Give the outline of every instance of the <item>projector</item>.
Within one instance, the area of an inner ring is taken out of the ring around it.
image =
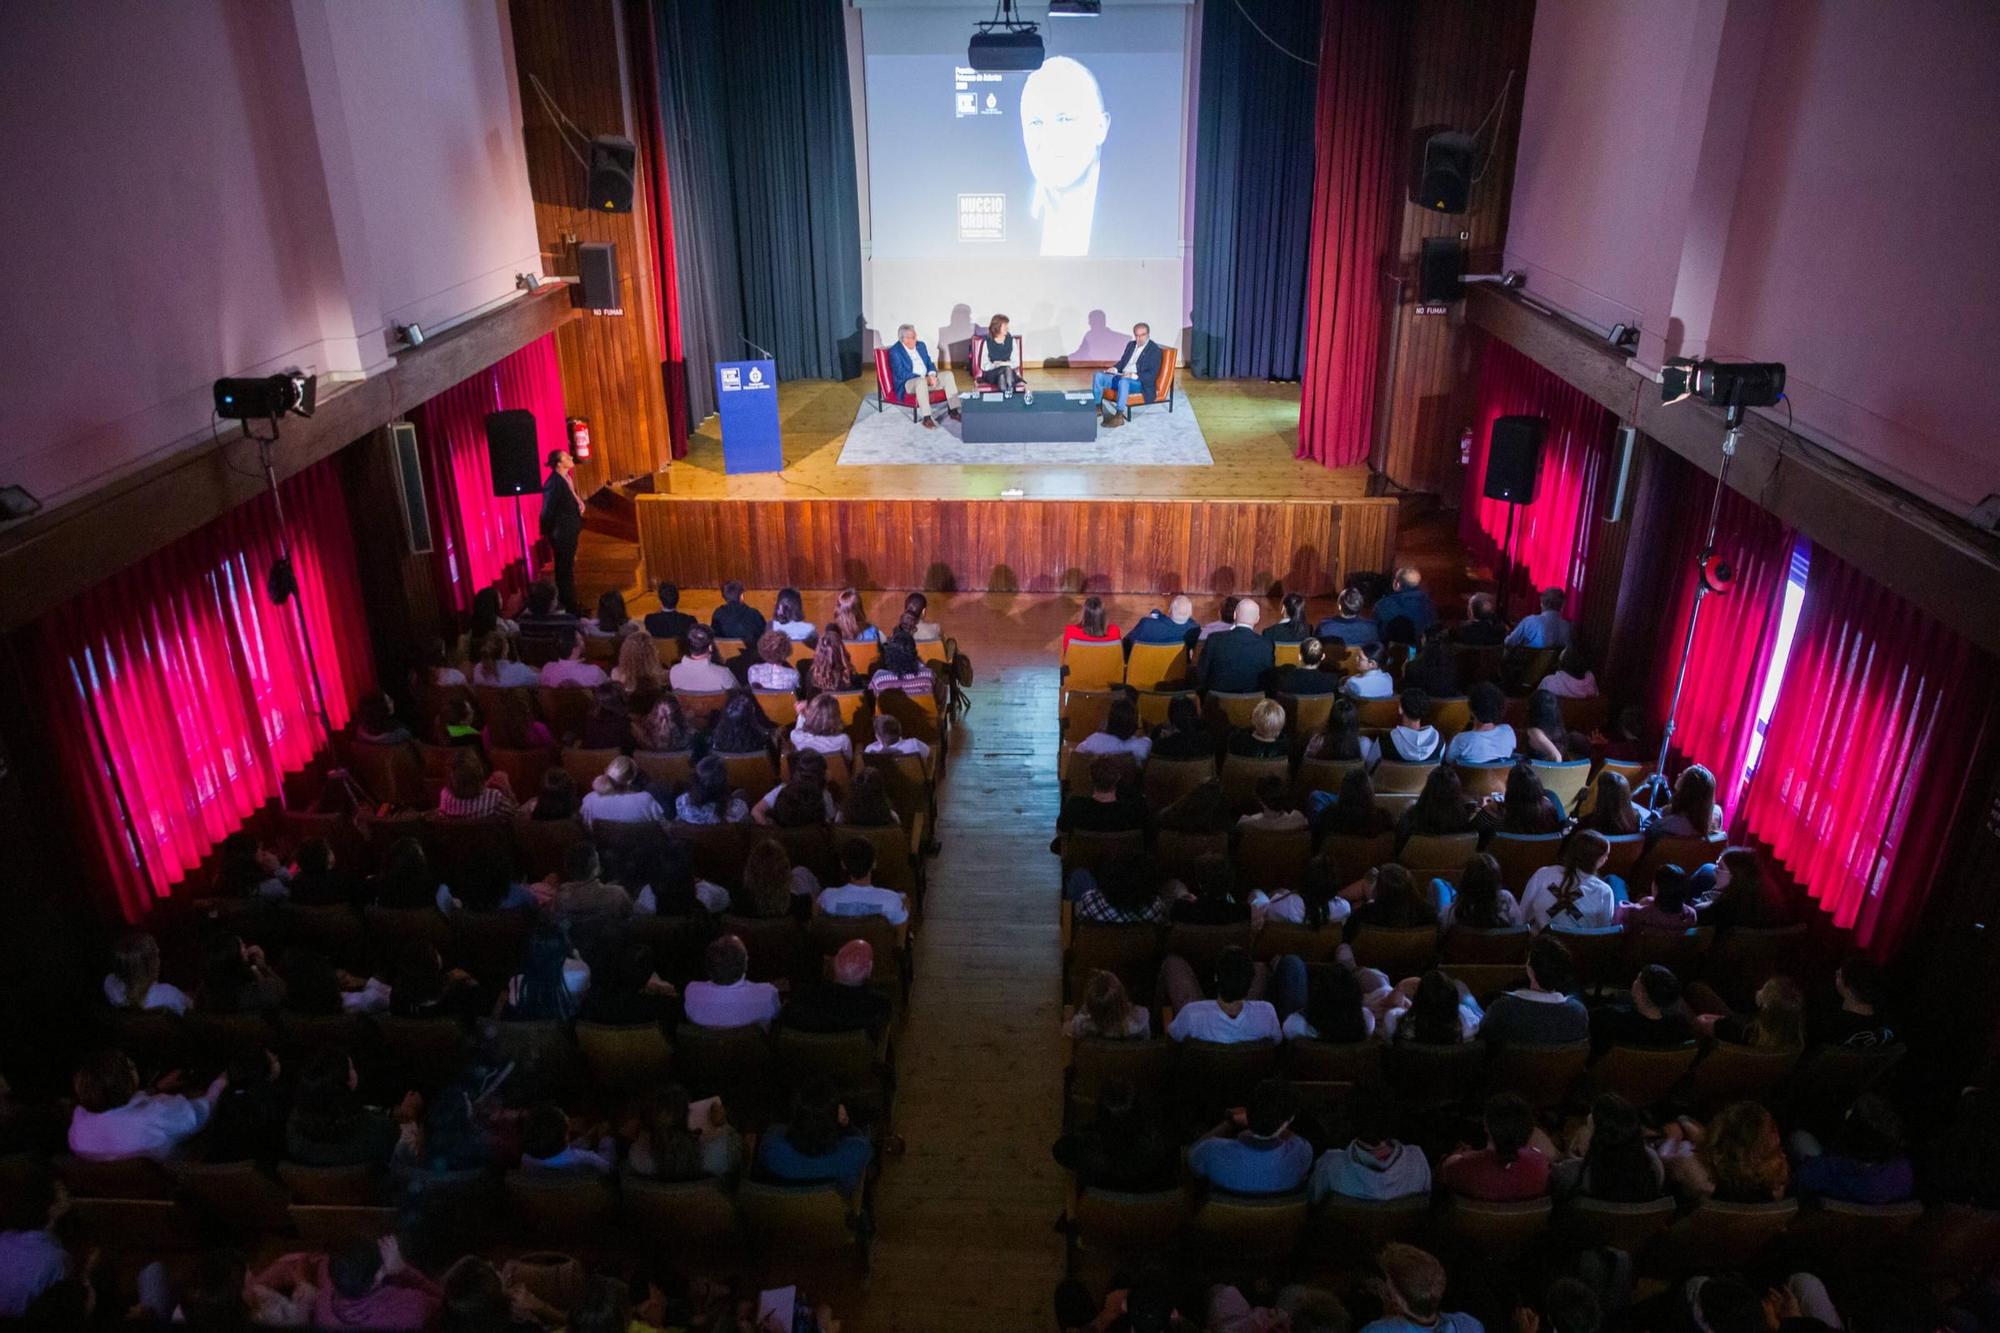
[[[1044,43],[1038,30],[1032,24],[1024,27],[983,30],[975,33],[969,41],[966,63],[976,71],[1032,71],[1040,68],[1044,60]]]

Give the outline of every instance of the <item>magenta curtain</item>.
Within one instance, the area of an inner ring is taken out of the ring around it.
[[[1332,467],[1364,463],[1370,454],[1382,332],[1384,268],[1393,241],[1407,137],[1402,113],[1402,70],[1408,7],[1391,0],[1327,0],[1323,13],[1317,97],[1314,189],[1306,299],[1306,353],[1302,388],[1298,455]]]
[[[1718,798],[1727,812],[1735,812],[1740,780],[1755,725],[1759,695],[1775,647],[1795,539],[1792,529],[1739,493],[1726,490],[1719,513],[1715,550],[1737,564],[1737,581],[1727,593],[1706,597],[1697,625],[1669,763],[1671,772],[1688,763],[1702,763],[1718,777]],[[1693,604],[1716,481],[1691,463],[1673,456],[1659,460],[1664,472],[1652,490],[1666,510],[1656,518],[1663,577],[1652,660],[1651,716],[1658,725],[1666,720],[1688,617]]]
[[[1606,468],[1616,418],[1590,397],[1503,342],[1483,338],[1474,414],[1472,451],[1460,519],[1460,536],[1472,558],[1499,570],[1510,505],[1483,497],[1493,422],[1505,415],[1533,415],[1548,419],[1535,502],[1517,507],[1507,599],[1512,615],[1528,610],[1534,588],[1559,587],[1568,589],[1567,615],[1578,615],[1594,520],[1602,502],[1599,487]]]
[[[549,334],[426,401],[411,414],[417,427],[435,539],[433,563],[445,603],[464,613],[478,589],[498,583],[507,592],[520,591],[533,575],[522,556],[522,531],[531,545],[538,541],[539,492],[521,500],[518,521],[515,499],[494,497],[485,428],[488,413],[523,408],[536,414],[538,460],[554,450],[567,447],[566,412],[554,334]]]
[[[213,846],[281,791],[282,776],[305,766],[325,743],[305,647],[292,607],[272,605],[265,592],[266,575],[280,551],[278,524],[268,498],[243,505],[43,617],[31,630],[35,673],[70,807],[79,812],[87,850],[122,915],[135,920],[197,867]],[[359,597],[352,531],[333,463],[327,460],[283,483],[299,592],[329,719],[336,729],[347,724],[353,701],[374,684],[368,626]]]
[[[1971,771],[1994,721],[1996,663],[1964,640],[1822,549],[1814,548],[1801,616],[1758,767],[1746,792],[1742,822],[1826,911],[1877,958],[1888,959],[1914,927],[1947,855],[1949,836],[1967,801],[1979,799],[1986,786]]]

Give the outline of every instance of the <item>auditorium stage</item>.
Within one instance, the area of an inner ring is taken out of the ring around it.
[[[1183,374],[1179,392],[1196,405],[1213,465],[1197,467],[906,465],[839,466],[841,442],[874,380],[797,382],[780,386],[785,468],[779,473],[726,476],[714,417],[691,440],[690,454],[656,479],[657,492],[637,498],[638,534],[646,577],[696,587],[736,578],[751,586],[918,588],[967,591],[1235,592],[1273,584],[1317,594],[1336,587],[1347,570],[1386,567],[1397,544],[1398,502],[1376,491],[1366,467],[1331,469],[1296,460],[1298,387],[1255,381],[1201,381]],[[1036,388],[1088,387],[1089,371],[1033,371]],[[1115,447],[1119,432],[1105,431],[1102,440]]]

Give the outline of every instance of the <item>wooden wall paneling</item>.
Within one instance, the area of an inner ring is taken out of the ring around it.
[[[733,577],[753,586],[920,588],[969,590],[1235,593],[1281,586],[1317,595],[1337,586],[1349,570],[1384,567],[1393,555],[1398,510],[1393,499],[1364,499],[1339,503],[1257,502],[907,500],[703,500],[645,496],[638,499],[640,541],[649,579],[705,587]]]
[[[1416,315],[1417,269],[1423,237],[1465,235],[1466,272],[1498,272],[1505,237],[1522,96],[1533,21],[1533,0],[1416,0],[1405,85],[1412,157],[1418,129],[1476,130],[1493,109],[1511,69],[1515,75],[1502,112],[1480,137],[1483,167],[1466,215],[1447,216],[1402,201],[1394,253],[1388,258],[1397,304],[1389,315],[1387,392],[1379,401],[1378,443],[1371,465],[1402,487],[1456,497],[1461,481],[1455,448],[1460,428],[1470,423],[1473,353],[1460,306],[1447,315]]]
[[[547,272],[571,276],[577,273],[577,244],[610,241],[616,249],[623,313],[585,312],[557,336],[567,411],[590,421],[594,456],[578,464],[585,492],[606,481],[653,473],[671,464],[671,447],[658,341],[656,278],[651,260],[648,206],[643,185],[636,189],[633,211],[622,214],[594,212],[586,204],[587,169],[577,158],[588,149],[561,132],[531,80],[536,78],[584,137],[615,132],[637,140],[625,100],[626,79],[617,0],[513,0],[510,6],[531,194]]]
[[[405,688],[410,671],[417,666],[423,643],[446,632],[447,613],[438,595],[432,556],[410,553],[402,519],[389,430],[375,430],[341,456],[342,484],[354,532],[358,576],[370,628],[378,682],[406,710],[411,703]]]

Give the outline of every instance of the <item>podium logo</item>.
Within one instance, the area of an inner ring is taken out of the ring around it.
[[[721,386],[724,391],[737,391],[741,389],[741,372],[739,367],[720,367]]]
[[[764,378],[760,367],[752,367],[749,371],[749,382],[754,386],[762,384]]]

